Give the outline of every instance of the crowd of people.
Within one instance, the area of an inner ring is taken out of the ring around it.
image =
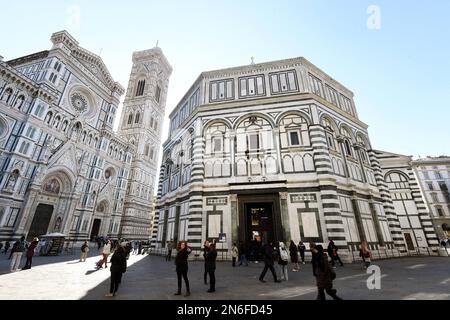
[[[288,281],[289,277],[288,272],[290,262],[294,273],[300,270],[300,264],[306,264],[305,258],[305,254],[307,250],[306,245],[300,241],[297,245],[291,240],[288,247],[284,242],[279,242],[275,244],[271,242],[264,244],[258,241],[252,241],[248,243],[239,242],[239,246],[234,242],[231,248],[232,267],[241,266],[248,266],[250,261],[257,263],[263,260],[264,266],[258,280],[265,283],[264,277],[269,269],[273,277],[274,282]],[[336,277],[335,269],[338,262],[340,266],[344,265],[338,253],[339,248],[335,244],[331,239],[325,249],[321,244],[309,243],[309,249],[311,256],[312,273],[316,280],[316,284],[318,289],[317,300],[325,300],[325,293],[336,300],[342,300],[337,295],[337,290],[333,288],[333,281]],[[175,295],[182,295],[182,282],[184,281],[186,290],[184,296],[190,296],[190,286],[188,276],[188,258],[192,251],[186,241],[179,241],[176,247],[173,241],[168,241],[166,261],[170,261],[172,256],[172,250],[176,248],[175,264],[178,282],[178,287]],[[215,243],[204,241],[203,246],[204,270],[204,284],[208,285],[208,277],[210,286],[207,292],[211,293],[216,291],[216,279],[215,275],[217,254]],[[360,246],[360,254],[365,268],[370,266],[372,255],[367,242],[362,242]]]
[[[264,283],[267,271],[271,272],[274,282],[289,281],[289,264],[293,273],[300,270],[300,265],[305,263],[306,245],[301,241],[297,244],[291,240],[288,246],[282,241],[275,243],[270,242],[265,244],[255,240],[248,243],[239,242],[239,246],[234,242],[231,248],[232,267],[243,266],[249,266],[249,261],[256,263],[262,261],[264,266],[258,280]],[[143,241],[130,241],[125,239],[115,240],[104,237],[99,237],[95,239],[101,259],[96,263],[96,269],[108,268],[108,259],[110,255],[110,291],[105,295],[111,297],[115,296],[127,267],[127,261],[130,255],[145,254]],[[336,277],[335,269],[338,262],[343,267],[343,263],[339,257],[338,248],[332,239],[325,249],[321,244],[309,243],[309,249],[311,256],[310,261],[318,290],[317,299],[324,300],[326,293],[335,300],[341,300],[337,295],[337,290],[333,288],[333,281]],[[191,296],[188,275],[188,258],[192,251],[186,241],[180,241],[176,244],[172,241],[167,241],[167,251],[166,260],[170,262],[174,248],[176,251],[175,262],[178,284],[178,288],[175,295],[182,295],[182,281],[185,285],[185,296]],[[18,271],[24,252],[26,257],[26,262],[22,270],[31,269],[33,256],[46,250],[47,244],[35,238],[29,243],[25,240],[25,236],[13,243],[10,251],[11,267],[11,272]],[[205,241],[203,247],[204,269],[204,284],[209,286],[208,293],[216,292],[216,278],[215,274],[217,255],[216,244]],[[367,243],[361,242],[359,254],[365,268],[369,268],[372,258],[372,254]],[[85,262],[90,251],[89,242],[85,241],[81,247],[80,262]],[[9,242],[6,242],[2,252],[6,254],[11,246]]]

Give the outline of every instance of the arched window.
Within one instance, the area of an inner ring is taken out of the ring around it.
[[[65,119],[62,126],[62,130],[65,132],[67,128],[68,124],[68,121],[66,120]]]
[[[137,112],[135,118],[135,122],[136,124],[139,123],[140,119],[140,114],[141,113]]]
[[[146,144],[144,151],[144,153],[147,157],[149,154],[149,144]]]
[[[136,92],[136,96],[142,96],[144,92],[145,82],[145,80],[139,80],[137,85]]]
[[[131,112],[128,117],[128,122],[127,123],[128,125],[132,124],[133,119],[133,115]]]
[[[61,117],[57,116],[55,118],[54,124],[53,124],[55,128],[58,128],[60,123],[60,118]]]
[[[45,118],[45,122],[50,125],[52,117],[52,112],[50,112],[52,111],[48,112]]]
[[[351,148],[350,144],[348,140],[344,140],[345,149],[346,153],[346,155],[351,156],[353,156],[351,149]]]
[[[23,95],[20,95],[16,100],[15,104],[14,106],[18,108],[20,110],[23,105],[25,98]]]
[[[14,91],[10,88],[7,88],[4,92],[2,96],[2,100],[6,102],[6,103],[10,103],[9,102],[12,96],[13,92]]]
[[[334,133],[334,126],[330,119],[326,117],[324,117],[322,121],[322,125],[324,126],[327,143],[328,147],[331,149],[336,150],[335,136]]]

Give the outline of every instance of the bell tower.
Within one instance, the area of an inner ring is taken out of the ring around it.
[[[156,47],[148,50],[133,52],[133,63],[120,121],[118,133],[137,148],[132,160],[124,206],[124,210],[119,237],[136,240],[137,239],[148,240],[151,232],[150,228],[153,199],[153,190],[156,179],[158,156],[161,140],[161,133],[165,110],[169,78],[172,72],[172,68],[160,48]]]

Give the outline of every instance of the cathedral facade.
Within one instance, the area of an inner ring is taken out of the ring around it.
[[[187,240],[195,250],[200,250],[204,240],[221,242],[218,248],[226,254],[234,243],[254,241],[267,242],[275,241],[314,242],[326,245],[332,239],[340,250],[341,256],[348,260],[357,255],[361,241],[367,241],[377,258],[407,254],[409,245],[396,212],[389,186],[369,137],[366,125],[358,116],[351,91],[304,58],[284,60],[205,72],[200,75],[170,115],[169,139],[163,144],[163,157],[160,171],[153,238],[156,248],[163,248],[169,240]],[[422,210],[415,221],[419,226],[421,240],[416,246],[425,246],[436,251],[437,241],[428,213]]]
[[[150,233],[152,198],[161,129],[158,125],[163,119],[167,89],[171,68],[161,50],[157,48],[133,53],[133,64],[118,132],[112,130],[121,97],[126,90],[113,79],[100,57],[79,46],[78,42],[65,30],[53,34],[51,38],[53,45],[51,49],[8,61],[0,61],[0,240],[12,240],[24,235],[28,238],[54,232],[64,233],[69,240],[81,241],[103,236],[148,240]]]

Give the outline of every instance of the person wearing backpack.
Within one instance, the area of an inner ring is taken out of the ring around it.
[[[19,267],[21,260],[22,256],[26,249],[26,245],[25,236],[22,236],[20,239],[15,242],[11,251],[12,253],[12,259],[10,267],[11,272],[16,272]]]
[[[280,241],[278,251],[279,249],[279,256],[278,263],[281,269],[281,273],[280,280],[288,281],[288,267],[289,255],[285,245],[282,241],[281,243]]]
[[[313,256],[312,262],[313,268],[313,273],[316,278],[316,284],[318,289],[318,293],[317,300],[326,300],[325,296],[325,292],[335,300],[343,300],[336,295],[337,290],[333,288],[333,281],[336,277],[336,273],[333,271],[328,262],[328,257],[323,248],[322,245],[317,245],[312,248]]]

